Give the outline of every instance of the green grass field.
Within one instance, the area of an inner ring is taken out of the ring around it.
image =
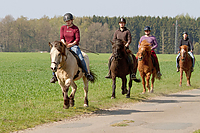
[[[80,114],[89,113],[114,106],[120,106],[120,104],[134,102],[146,99],[152,97],[190,89],[199,88],[200,84],[199,80],[200,72],[199,74],[200,68],[199,66],[200,62],[200,56],[196,56],[196,64],[194,73],[192,73],[191,83],[191,87],[186,87],[186,77],[183,78],[183,86],[179,88],[179,73],[176,73],[175,61],[176,55],[158,55],[161,71],[163,75],[161,80],[155,80],[155,93],[142,95],[142,84],[133,82],[133,86],[131,92],[131,99],[124,98],[126,96],[121,94],[121,80],[117,79],[116,99],[111,99],[112,87],[112,80],[103,78],[105,77],[108,71],[107,65],[110,54],[103,54],[97,55],[89,53],[90,63],[91,69],[98,75],[98,81],[93,84],[89,83],[89,107],[85,108],[83,107],[84,93],[82,80],[77,81],[78,91],[77,89],[75,100],[75,106],[66,110],[62,108],[63,104],[62,92],[58,83],[52,84],[49,82],[52,76],[52,73],[50,69],[50,58],[49,53],[0,53],[0,132],[10,132],[28,128],[44,123],[63,120]],[[140,78],[138,72],[136,77]]]

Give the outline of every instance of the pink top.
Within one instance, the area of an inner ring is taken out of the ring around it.
[[[66,43],[74,43],[72,42],[76,41],[76,45],[79,45],[80,37],[80,33],[78,27],[74,25],[71,27],[69,27],[65,25],[63,25],[60,30],[60,40],[63,39],[64,39]]]
[[[152,50],[156,49],[158,46],[157,41],[155,37],[156,36],[151,35],[150,37],[146,37],[145,35],[141,37],[139,43],[140,43],[144,40],[146,40],[149,44],[150,42],[150,46],[152,46]],[[138,47],[139,49],[139,44]]]

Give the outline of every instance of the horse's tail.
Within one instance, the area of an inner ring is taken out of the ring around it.
[[[138,78],[134,79],[133,80],[138,83],[141,82],[141,79],[136,79]]]
[[[93,77],[93,78],[94,79],[89,82],[93,83],[97,80],[97,76],[91,69],[90,71],[90,75],[94,76]]]

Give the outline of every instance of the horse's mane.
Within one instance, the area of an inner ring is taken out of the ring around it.
[[[125,42],[120,39],[116,39],[114,42],[115,45],[124,45]]]
[[[55,41],[54,46],[55,48],[63,54],[65,53],[65,48],[66,48],[65,44],[61,41]]]
[[[187,45],[184,45],[180,46],[180,50],[181,49],[183,48],[187,53],[188,51],[188,46]]]
[[[140,48],[144,48],[148,50],[149,52],[151,50],[151,46],[149,45],[151,45],[147,40],[143,40],[140,44]]]

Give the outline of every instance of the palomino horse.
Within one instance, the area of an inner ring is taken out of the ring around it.
[[[126,50],[124,42],[121,40],[116,40],[115,42],[111,42],[112,44],[112,52],[113,60],[112,60],[110,68],[111,72],[112,82],[113,80],[112,88],[113,90],[111,98],[115,98],[116,81],[116,77],[118,77],[122,79],[122,85],[121,90],[122,88],[122,93],[123,95],[126,94],[126,97],[129,98],[130,98],[130,92],[132,85],[132,81],[130,77],[129,86],[129,90],[127,90],[126,86],[127,82],[126,75],[130,74],[130,70],[129,65],[127,60],[128,56]],[[132,57],[134,61],[134,68],[132,68],[134,71],[135,73],[137,70],[137,61],[134,55],[132,53]],[[135,82],[142,82],[138,79],[134,79]]]
[[[139,50],[137,54],[138,60],[138,70],[142,79],[143,89],[143,93],[142,91],[143,95],[146,91],[146,87],[147,87],[148,88],[148,92],[154,93],[153,92],[153,88],[154,86],[153,85],[155,80],[155,76],[157,79],[156,69],[153,64],[151,56],[151,48],[150,43],[149,43],[145,40],[143,40],[140,44]],[[151,91],[150,88],[149,81],[151,76],[152,74],[151,83]],[[145,82],[145,78],[146,78],[146,82]],[[146,83],[146,85],[145,87],[145,83]]]
[[[180,47],[180,58],[179,62],[180,70],[180,81],[179,86],[183,86],[182,85],[183,72],[184,70],[187,78],[187,86],[191,86],[190,81],[191,76],[192,60],[189,54],[188,53],[188,46],[184,45],[183,45],[181,46]]]
[[[52,43],[49,42],[49,45],[51,49],[50,51],[51,63],[51,68],[53,72],[56,72],[56,75],[58,79],[58,82],[61,87],[64,99],[64,104],[63,108],[67,109],[70,106],[74,106],[74,101],[75,93],[77,89],[77,86],[74,81],[78,80],[81,78],[83,79],[84,87],[84,92],[85,96],[84,101],[84,106],[88,107],[88,81],[81,69],[78,65],[77,60],[74,56],[66,47],[61,41],[56,41]],[[86,63],[87,68],[91,75],[96,76],[90,71],[89,66],[89,59],[87,55],[83,52],[82,52],[84,59]],[[68,92],[70,85],[72,89],[72,91],[69,97],[68,96]]]

